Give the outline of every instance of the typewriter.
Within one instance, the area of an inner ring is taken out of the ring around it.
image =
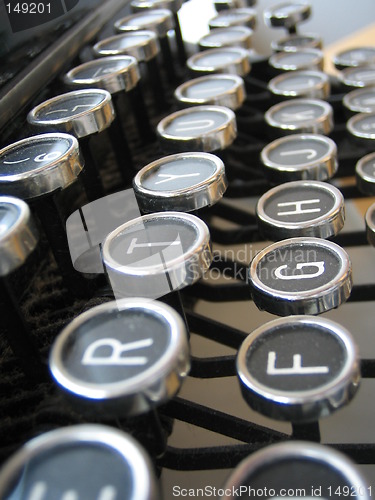
[[[44,500],[198,498],[371,498],[375,487],[374,375],[375,343],[373,336],[375,202],[375,49],[371,24],[375,10],[373,2],[281,2],[258,0],[179,1],[175,0],[16,2],[1,3],[0,94],[0,227],[1,313],[0,499]]]

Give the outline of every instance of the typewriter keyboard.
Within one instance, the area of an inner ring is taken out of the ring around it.
[[[362,44],[336,51],[331,61],[324,57],[324,38],[305,29],[305,23],[314,18],[314,6],[298,0],[283,3],[248,0],[216,0],[205,33],[195,44],[184,39],[183,9],[196,5],[191,25],[200,22],[200,5],[194,0],[133,0],[127,4],[71,57],[17,118],[22,127],[4,127],[0,147],[0,371],[0,498],[12,500],[102,500],[196,498],[342,498],[370,499],[375,489],[375,342],[373,329],[375,292],[375,47]],[[258,51],[259,33],[281,35]],[[336,70],[327,72],[328,61]]]

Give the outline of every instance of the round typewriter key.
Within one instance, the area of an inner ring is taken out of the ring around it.
[[[64,80],[67,85],[78,87],[97,87],[108,91],[113,95],[114,103],[117,114],[119,115],[119,108],[115,101],[115,96],[127,94],[129,105],[131,106],[139,135],[142,140],[151,140],[153,136],[151,129],[147,111],[140,87],[140,74],[137,61],[134,57],[122,55],[123,56],[112,56],[104,57],[84,63],[70,70],[65,76]]]
[[[245,7],[246,8],[238,8],[226,10],[221,11],[220,13],[209,21],[209,29],[223,28],[227,28],[235,26],[245,26],[251,29],[254,29],[256,25],[256,12],[254,9]]]
[[[220,106],[196,106],[198,107],[184,109],[171,114],[160,121],[157,127],[157,134],[163,150],[173,152],[197,151],[210,152],[222,150],[229,146],[234,140],[237,135],[235,114],[228,108]]]
[[[102,247],[102,258],[108,277],[116,296],[137,296],[153,298],[158,298],[192,284],[198,280],[210,266],[212,258],[209,230],[204,222],[196,216],[179,212],[164,212],[143,216],[121,226],[107,236]]]
[[[38,234],[28,206],[25,202],[17,198],[6,196],[0,196],[0,307],[3,312],[1,316],[1,329],[14,353],[22,362],[23,367],[29,376],[34,377],[40,374],[39,356],[31,339],[29,329],[26,324],[15,293],[13,280],[17,279],[13,273],[19,269],[20,273],[28,258],[33,252],[37,245],[38,239]]]
[[[157,160],[144,167],[134,178],[133,187],[140,209],[144,213],[172,210],[187,212],[198,210],[204,207],[213,205],[221,199],[227,187],[224,164],[217,156],[207,153],[197,153],[188,152],[168,156]]]
[[[272,27],[285,27],[291,34],[296,32],[296,26],[310,17],[311,13],[311,7],[307,3],[299,2],[285,2],[272,7],[264,12],[265,23]]]
[[[352,113],[370,113],[375,112],[375,86],[373,87],[368,87],[361,89],[354,90],[344,95],[343,102],[344,106]]]
[[[261,160],[265,168],[265,173],[271,182],[285,182],[289,180],[325,180],[331,178],[336,172],[338,167],[337,156],[337,148],[335,143],[331,139],[321,135],[315,134],[293,134],[276,140],[267,145],[261,152]]]
[[[214,5],[217,12],[221,12],[223,10],[242,8],[252,6],[256,4],[256,0],[214,0]]]
[[[232,74],[240,76],[246,76],[250,71],[249,55],[247,50],[240,47],[223,47],[225,48],[213,49],[209,49],[193,55],[187,60],[187,66],[192,72],[204,74],[215,73],[223,73]]]
[[[273,51],[278,52],[292,50],[297,50],[303,48],[309,48],[322,49],[322,42],[321,38],[317,35],[313,34],[292,34],[287,37],[276,41],[271,41],[271,47]]]
[[[103,500],[121,498],[132,500],[156,500],[160,498],[151,462],[141,445],[131,436],[109,426],[85,424],[61,428],[41,435],[28,442],[7,461],[0,474],[0,495],[2,499],[25,498],[32,500],[50,498],[72,499],[85,498]]]
[[[174,93],[176,100],[185,107],[190,106],[205,105],[209,104],[216,105],[225,106],[233,110],[236,110],[241,107],[246,97],[246,92],[244,82],[242,78],[236,75],[218,75],[205,76],[190,80],[177,87]]]
[[[313,70],[323,71],[324,59],[323,53],[320,49],[307,48],[303,49],[284,51],[273,54],[269,59],[269,65],[275,69],[281,71]]]
[[[364,194],[373,196],[375,193],[375,153],[370,153],[362,158],[357,162],[355,171],[356,175],[356,181],[358,189]]]
[[[212,31],[208,34],[202,37],[199,41],[199,46],[201,50],[204,50],[229,46],[237,46],[246,49],[250,49],[252,45],[252,39],[253,31],[249,28],[245,26],[235,26],[228,28],[218,28]]]
[[[375,204],[372,204],[368,209],[366,212],[365,217],[365,218],[367,237],[368,242],[373,246],[375,246]]]
[[[365,87],[375,85],[375,65],[370,65],[366,66],[362,66],[357,68],[347,68],[342,70],[339,75],[339,78],[343,84],[352,87]]]
[[[155,105],[161,109],[166,106],[163,85],[157,60],[157,56],[160,50],[156,34],[152,31],[148,31],[144,30],[124,33],[104,39],[94,45],[93,50],[94,54],[99,57],[118,55],[129,55],[135,57],[139,64],[145,64],[150,88],[152,92]]]
[[[329,241],[318,238],[291,238],[270,245],[257,254],[251,263],[249,276],[253,290],[253,300],[258,307],[272,313],[282,316],[290,314],[318,314],[337,307],[349,297],[352,285],[351,268],[351,262],[346,252],[339,246]]]
[[[356,497],[365,500],[371,500],[371,487],[363,477],[357,466],[343,454],[327,446],[306,441],[292,441],[268,446],[251,455],[239,464],[227,481],[223,489],[227,492],[221,500],[228,500],[237,498],[230,493],[244,487],[247,491],[272,492],[276,493],[268,498],[280,499],[277,492],[283,490],[292,492],[298,490],[305,493],[306,498],[311,499],[315,491],[320,498],[340,498],[340,491],[354,491]],[[298,498],[294,492],[292,495],[284,498]]]
[[[375,112],[370,113],[360,113],[356,114],[350,118],[347,122],[347,129],[352,136],[358,141],[368,147],[373,148],[374,143],[375,139]]]
[[[78,282],[80,278],[73,269],[66,237],[65,226],[61,218],[60,209],[55,195],[75,182],[83,167],[77,139],[71,135],[59,133],[48,133],[27,138],[10,145],[0,150],[0,188],[2,192],[28,200],[36,212],[42,224],[55,258],[70,289],[78,289]]]
[[[268,84],[268,89],[275,95],[282,98],[303,97],[318,99],[326,99],[330,93],[330,83],[328,75],[319,71],[309,71],[299,71],[284,73],[270,80]]]
[[[167,401],[177,393],[190,368],[187,334],[184,323],[176,311],[162,302],[131,298],[110,302],[93,308],[74,319],[58,336],[53,345],[50,356],[50,370],[55,381],[63,392],[77,405],[88,412],[111,417],[124,417],[148,412],[153,408]]]
[[[274,241],[297,236],[309,236],[327,238],[338,233],[344,225],[344,199],[342,193],[335,187],[321,181],[296,181],[282,184],[268,191],[259,199],[256,210],[259,228],[265,238]]]
[[[333,128],[333,111],[331,105],[325,101],[317,99],[298,98],[282,102],[271,107],[265,114],[265,120],[272,131],[281,134],[292,134],[300,132],[329,135]]]
[[[171,84],[176,80],[176,76],[172,52],[168,38],[168,32],[174,28],[174,23],[172,11],[165,9],[154,9],[148,11],[136,13],[122,18],[115,22],[115,29],[120,33],[127,32],[131,32],[143,30],[150,30],[156,33],[159,40],[163,59],[163,67]]]
[[[165,9],[170,10],[173,14],[175,28],[175,32],[176,42],[179,58],[182,65],[184,65],[186,60],[186,52],[182,35],[181,28],[179,20],[178,13],[183,3],[183,0],[131,0],[131,7],[134,12],[155,9]]]
[[[278,420],[286,420],[298,423],[315,421],[332,413],[350,402],[359,387],[360,368],[356,346],[349,332],[333,321],[307,316],[294,316],[275,320],[265,324],[251,333],[242,344],[237,357],[237,371],[244,399],[254,410]]]
[[[88,193],[88,197],[92,200],[103,196],[104,194],[99,171],[90,149],[89,140],[92,135],[99,133],[111,126],[115,116],[110,94],[106,90],[94,89],[82,89],[54,97],[41,103],[30,111],[27,118],[28,122],[36,129],[43,129],[49,132],[56,131],[70,133],[80,140],[80,148],[85,161],[85,168],[83,172],[83,181]],[[120,159],[119,145],[115,143],[115,150]]]
[[[334,64],[337,69],[340,70],[350,67],[355,68],[357,67],[375,63],[375,47],[357,47],[340,52],[334,56],[333,61]]]

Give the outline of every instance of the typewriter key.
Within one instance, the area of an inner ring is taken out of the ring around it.
[[[267,145],[261,152],[261,160],[265,168],[265,174],[270,181],[275,183],[284,182],[291,180],[325,180],[331,178],[336,172],[338,168],[336,144],[330,138],[316,134],[293,134],[276,140]]]
[[[294,134],[299,132],[319,134],[323,134],[327,135],[333,130],[333,111],[331,105],[325,101],[317,99],[298,98],[282,102],[271,107],[265,114],[265,120],[275,135],[275,133],[284,134]]]
[[[69,133],[79,139],[80,148],[85,161],[85,168],[82,173],[85,187],[90,200],[101,198],[104,194],[99,170],[91,152],[89,141],[90,137],[109,128],[113,122],[115,115],[110,95],[107,91],[98,89],[82,89],[57,96],[41,103],[30,111],[27,117],[28,121],[34,128],[50,132],[55,131]],[[122,165],[122,156],[119,143],[113,143],[119,165]],[[110,132],[109,137],[113,137]]]
[[[352,87],[366,87],[370,86],[375,85],[375,65],[369,65],[367,66],[361,66],[357,68],[347,68],[342,70],[338,76],[341,82],[345,85]]]
[[[356,175],[356,181],[358,189],[364,194],[372,196],[375,195],[375,153],[370,153],[362,158],[357,162],[355,171]]]
[[[256,11],[251,8],[246,7],[244,8],[238,8],[226,10],[221,11],[220,13],[209,21],[209,28],[213,30],[217,28],[227,28],[235,26],[245,26],[253,30],[256,26]]]
[[[337,307],[349,298],[352,286],[352,278],[351,263],[348,255],[341,247],[329,241],[318,238],[290,238],[270,245],[257,254],[251,262],[249,276],[252,287],[253,300],[258,307],[272,313],[282,316],[290,314],[318,314]]]
[[[259,199],[256,209],[259,228],[264,237],[273,241],[299,236],[327,238],[338,233],[344,225],[344,198],[340,191],[332,185],[318,181],[296,181],[282,184],[268,191]]]
[[[375,47],[359,47],[355,48],[349,49],[340,52],[333,57],[333,63],[338,70],[342,70],[346,68],[355,68],[366,65],[375,63]]]
[[[365,216],[366,229],[368,242],[373,246],[375,246],[375,204],[372,204],[367,210]]]
[[[234,9],[241,8],[250,7],[256,4],[256,0],[214,0],[214,5],[217,12],[221,12],[223,10]]]
[[[245,26],[235,26],[228,28],[217,28],[201,38],[199,41],[199,48],[203,50],[226,47],[227,46],[237,46],[246,49],[250,49],[252,46],[252,41],[253,31],[249,28]]]
[[[140,74],[137,60],[131,56],[108,56],[84,63],[70,70],[65,76],[64,80],[67,85],[78,87],[92,87],[101,88],[111,93],[117,115],[120,116],[118,102],[119,96],[123,97],[125,92],[128,99],[128,103],[132,109],[140,139],[145,141],[149,141],[153,139],[153,134],[149,120],[148,113],[145,105],[140,86]]]
[[[178,212],[164,212],[144,216],[135,219],[119,227],[110,233],[104,241],[102,247],[102,258],[108,278],[116,297],[130,297],[135,296],[153,298],[163,297],[173,291],[181,289],[194,283],[201,278],[210,265],[212,260],[210,236],[209,231],[205,223],[197,217],[189,214]]]
[[[168,38],[168,32],[174,28],[174,23],[172,11],[165,9],[155,9],[149,11],[136,13],[125,17],[115,22],[115,28],[119,33],[139,31],[142,30],[149,30],[154,31],[159,40],[163,61],[163,66],[169,81],[172,85],[176,80],[177,76],[175,71],[174,60]]]
[[[251,66],[249,60],[249,54],[247,50],[240,47],[225,47],[217,49],[209,49],[193,55],[187,59],[187,66],[192,72],[201,74],[220,73],[232,74],[244,77],[250,72]]]
[[[170,210],[189,212],[213,205],[221,199],[227,187],[224,164],[217,156],[207,153],[196,153],[188,152],[168,156],[157,160],[144,167],[134,178],[133,187],[140,209],[143,213],[160,212]]]
[[[356,114],[350,118],[347,122],[347,129],[351,135],[356,141],[365,146],[372,149],[374,147],[375,135],[375,112],[370,113],[360,113]]]
[[[154,103],[157,109],[162,110],[167,106],[161,75],[157,60],[157,56],[160,51],[159,44],[155,33],[151,31],[136,31],[121,34],[102,40],[93,46],[93,52],[98,57],[113,55],[129,55],[135,57],[140,65],[144,64],[147,72],[147,79],[150,90],[152,92]]]
[[[171,11],[173,15],[175,28],[176,45],[177,45],[178,54],[181,65],[184,66],[186,59],[186,52],[181,30],[181,26],[179,21],[178,12],[183,4],[183,0],[131,0],[131,7],[134,12],[143,11],[151,9],[166,9]]]
[[[375,112],[375,87],[366,87],[366,88],[354,90],[344,95],[343,100],[343,105],[352,113],[370,113]]]
[[[77,291],[80,287],[80,277],[73,269],[66,237],[65,226],[61,216],[59,204],[55,195],[75,182],[83,167],[77,139],[71,135],[59,133],[50,133],[33,136],[14,143],[0,150],[0,186],[3,193],[16,196],[29,201],[32,210],[36,212],[44,230],[63,277],[71,290]]]
[[[282,27],[288,30],[290,34],[296,33],[298,24],[308,19],[311,14],[311,7],[307,3],[301,2],[285,2],[272,7],[264,12],[264,19],[267,25],[271,27]]]
[[[225,106],[233,110],[240,108],[244,102],[246,97],[246,92],[243,79],[239,76],[233,75],[218,74],[205,76],[190,80],[182,84],[175,90],[174,95],[179,104],[184,107],[202,105],[216,105]]]
[[[118,418],[145,413],[167,401],[177,393],[190,368],[188,339],[184,323],[174,309],[162,302],[131,298],[108,302],[90,309],[73,320],[58,336],[53,345],[50,356],[50,370],[55,381],[68,398],[83,411],[100,416]]]
[[[264,448],[251,455],[239,464],[227,481],[223,489],[227,492],[222,496],[222,500],[231,500],[236,498],[232,492],[238,491],[241,487],[246,488],[246,492],[256,491],[250,496],[256,496],[257,491],[267,497],[269,491],[276,494],[271,496],[276,500],[280,500],[277,491],[294,491],[293,495],[284,498],[297,498],[295,491],[304,492],[305,497],[310,499],[316,496],[320,498],[332,498],[337,499],[341,497],[340,492],[345,491],[362,492],[354,494],[363,500],[371,500],[371,488],[356,465],[343,454],[327,446],[306,441],[295,441],[275,444]]]
[[[49,498],[74,499],[82,498],[103,500],[121,498],[132,500],[158,500],[160,497],[152,464],[146,453],[139,443],[129,435],[108,426],[87,424],[61,428],[41,435],[28,442],[7,461],[0,474],[0,495],[4,500],[18,497],[32,500]]]
[[[319,71],[323,71],[324,61],[324,56],[322,50],[310,48],[301,49],[296,50],[284,51],[273,54],[269,59],[269,65],[273,68],[279,71],[315,70]]]
[[[319,71],[304,71],[295,71],[282,74],[270,80],[268,84],[268,89],[276,96],[282,98],[301,97],[305,97],[317,99],[327,99],[330,94],[330,83],[328,75]]]
[[[309,316],[291,316],[266,323],[251,333],[242,344],[237,357],[237,371],[243,396],[251,408],[274,419],[300,423],[311,422],[327,416],[349,403],[354,396],[359,386],[360,374],[360,367],[356,345],[349,332],[333,321]]]
[[[196,106],[196,107],[184,109],[171,114],[160,121],[157,127],[157,134],[163,150],[167,152],[179,152],[194,151],[211,152],[223,150],[232,144],[237,134],[235,114],[228,108],[220,106]]]
[[[276,41],[271,41],[271,47],[274,52],[288,51],[292,50],[296,50],[304,48],[309,48],[322,49],[322,42],[321,38],[317,35],[313,34],[292,34],[287,37]]]
[[[29,329],[25,322],[14,288],[13,280],[15,280],[14,272],[18,270],[22,272],[23,267],[30,256],[36,248],[38,241],[38,233],[28,206],[25,202],[17,198],[6,196],[0,196],[0,289],[1,329],[14,353],[20,360],[25,371],[31,377],[39,376],[41,372],[41,367],[38,353],[30,337]]]

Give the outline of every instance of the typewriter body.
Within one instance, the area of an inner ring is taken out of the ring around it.
[[[277,2],[260,0],[241,6],[241,2],[170,2],[171,15],[141,27],[151,10],[128,0],[51,2],[30,3],[0,4],[1,39],[0,66],[0,196],[23,198],[30,208],[32,220],[21,204],[8,213],[4,197],[0,214],[5,229],[15,209],[26,227],[12,239],[1,237],[1,286],[0,387],[0,497],[15,499],[97,499],[198,497],[233,498],[241,484],[244,496],[282,497],[285,456],[297,463],[288,497],[371,497],[375,488],[374,382],[375,217],[369,212],[375,193],[371,172],[375,119],[367,117],[343,102],[349,92],[371,89],[362,99],[373,105],[372,86],[349,84],[350,71],[372,71],[375,9],[371,2],[311,2],[311,12],[303,13],[304,2],[294,1],[281,22],[272,10]],[[99,396],[90,377],[77,389],[78,370],[70,379],[63,367],[66,353],[82,334],[83,363],[104,373],[111,360],[125,366],[126,350],[148,349],[135,358],[132,377],[140,377],[141,367],[163,348],[151,336],[166,326],[184,332],[165,366],[150,372],[147,390],[134,389],[130,398],[116,395],[108,404],[112,372],[107,369],[108,394]],[[319,34],[324,44],[326,78],[314,58],[298,70],[303,80],[287,82],[292,74],[282,56],[319,55]],[[138,32],[143,39],[124,69],[111,37]],[[113,338],[121,314],[140,322],[127,347]],[[105,324],[108,349],[100,362],[85,337]],[[210,36],[221,32],[219,51],[210,64],[224,57],[223,69],[204,71],[204,53],[216,50]],[[209,20],[237,9],[250,16],[247,21],[207,27]],[[138,287],[138,273],[127,273],[123,290],[123,273],[144,257],[153,277]],[[193,165],[212,170],[209,182],[192,189]],[[199,133],[189,142],[189,129],[214,124],[222,119],[207,143]],[[315,484],[310,460],[339,476]],[[37,462],[38,452],[53,455],[60,445],[68,450],[65,461]],[[281,52],[283,42],[311,35],[311,46]],[[123,477],[101,447],[104,443],[129,466]],[[52,160],[45,176],[27,176],[23,166],[31,157],[35,170]],[[70,118],[73,107],[100,109],[81,121]],[[345,61],[345,50],[366,46],[351,69]],[[196,98],[215,85],[224,88],[215,102]],[[77,473],[69,486],[56,479],[66,466]],[[331,206],[319,220],[312,216],[325,196]],[[162,242],[169,239],[171,254],[147,253]],[[165,271],[176,246],[180,268]],[[89,444],[87,454],[68,457],[81,443]],[[55,104],[52,99],[70,92],[73,100]],[[179,240],[194,234],[193,251]],[[326,385],[304,386],[310,376],[312,385],[326,375]],[[298,94],[305,81],[317,91]],[[161,309],[149,300],[139,303],[139,296],[161,300]],[[64,149],[63,160],[53,157],[56,146]],[[290,394],[287,386],[271,386],[278,380],[290,380]],[[316,335],[320,338],[320,354],[313,356]],[[223,39],[238,36],[239,49]],[[139,226],[131,222],[142,214],[148,220]],[[271,467],[264,480],[257,477],[264,466]],[[178,196],[166,187],[177,179]],[[144,241],[138,233],[146,226],[151,232]],[[130,317],[136,307],[145,307],[141,316]],[[175,165],[159,161],[174,154]],[[59,113],[60,122],[51,120],[47,113]],[[107,82],[110,72],[125,75]],[[170,238],[164,227],[178,227]],[[99,470],[111,470],[110,479],[100,475]],[[201,77],[195,91],[188,82]],[[151,180],[154,167],[160,188]],[[261,365],[266,371],[263,378],[256,376]],[[112,264],[122,250],[119,267]],[[331,59],[344,53],[334,67]],[[113,314],[111,323],[99,316]],[[297,216],[291,224],[283,215]],[[162,211],[174,213],[163,220]]]

